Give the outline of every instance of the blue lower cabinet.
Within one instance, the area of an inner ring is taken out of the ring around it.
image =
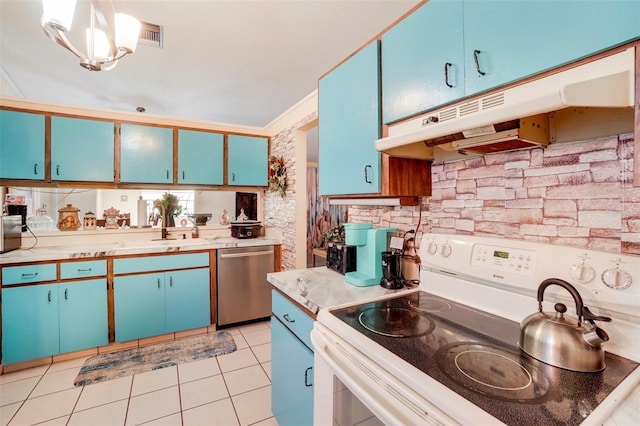
[[[199,269],[143,274],[119,277],[114,278],[115,341],[120,342],[153,336],[178,331],[210,325],[210,304],[209,267]]]
[[[279,311],[275,308],[271,323],[271,341],[272,361],[271,365],[272,387],[272,412],[280,426],[312,425],[313,421],[313,369],[314,363],[312,350],[289,328],[283,324],[288,320],[279,316]],[[291,304],[291,309],[296,310],[288,312],[287,318],[305,316],[311,320],[309,324],[313,325],[312,319]],[[272,295],[272,302],[275,306],[285,299],[278,293],[274,291]],[[306,336],[311,332],[311,328],[299,331]]]
[[[9,364],[108,344],[108,321],[106,279],[101,279],[54,284],[29,286],[3,289],[2,294],[2,363]]]

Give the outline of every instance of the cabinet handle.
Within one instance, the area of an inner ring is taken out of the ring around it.
[[[289,314],[284,314],[283,317],[286,321],[290,323],[294,323],[296,321],[291,319],[290,320]]]
[[[39,274],[36,272],[34,273],[28,273],[30,274],[23,273],[21,274],[21,278],[33,278],[37,276]]]
[[[309,373],[309,372],[313,370],[313,367],[309,367],[305,369],[304,380],[305,387],[309,387],[313,386],[313,385],[312,381],[311,384],[308,379]]]
[[[92,268],[81,269],[79,268],[78,267],[77,272],[80,273],[91,272],[92,270]]]
[[[47,298],[48,302],[51,302],[51,289],[50,291],[49,289]]]
[[[38,173],[37,168],[38,164],[36,163],[34,163],[34,175],[37,175]]]
[[[370,184],[373,182],[369,179],[368,170],[369,169],[373,168],[372,167],[371,165],[366,165],[364,168],[364,174],[365,182]]]
[[[449,79],[449,67],[453,66],[452,65],[452,64],[447,62],[444,67],[445,83],[449,88],[453,88],[453,85],[450,84]]]
[[[473,54],[474,56],[474,61],[476,69],[476,70],[480,75],[484,76],[486,73],[481,70],[479,62],[479,57],[478,55],[482,52],[478,50],[474,50]]]
[[[166,173],[166,178],[168,181],[169,177],[169,171],[167,168]]]
[[[171,277],[170,275],[169,279],[170,287],[174,286],[173,285],[172,275]]]
[[[186,172],[182,171],[182,180],[186,179],[185,178],[185,173]]]
[[[59,172],[59,165],[56,165],[56,174],[58,177],[60,173]]]
[[[160,288],[160,280],[158,277],[157,282],[157,286],[159,290]]]
[[[232,181],[235,182],[235,173],[232,173]]]
[[[69,289],[65,288],[64,295],[65,300],[68,300],[68,290]]]

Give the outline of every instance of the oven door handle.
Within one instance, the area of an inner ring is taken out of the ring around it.
[[[432,404],[423,400],[420,405],[398,392],[392,392],[393,401],[389,400],[389,394],[383,394],[381,388],[388,390],[388,386],[380,386],[382,381],[393,381],[394,379],[387,373],[380,372],[378,367],[363,357],[354,358],[338,345],[329,341],[316,328],[309,333],[314,349],[314,356],[320,356],[330,367],[335,375],[366,405],[388,424],[411,424],[448,425],[457,424],[454,420]],[[407,392],[413,392],[409,388]],[[318,375],[318,370],[314,373]]]

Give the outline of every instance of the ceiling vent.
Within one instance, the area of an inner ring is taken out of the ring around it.
[[[163,34],[162,27],[158,25],[145,22],[141,22],[141,26],[139,39],[139,43],[142,44],[160,48],[164,47],[163,46]]]

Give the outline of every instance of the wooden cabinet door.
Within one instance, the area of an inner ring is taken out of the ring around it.
[[[4,110],[0,110],[0,178],[7,179],[18,179],[43,180],[45,176],[45,119],[43,115]]]
[[[375,142],[380,136],[380,116],[379,45],[377,41],[368,45],[321,79],[319,83],[319,189],[320,195],[371,194],[379,193],[381,189],[381,155],[375,148]]]
[[[383,108],[383,123],[389,123],[415,115],[432,107],[464,97],[464,72],[462,0],[431,0],[388,31],[383,34],[381,45]]]
[[[2,293],[2,364],[9,364],[48,356],[59,353],[58,302],[58,288],[56,284],[39,285],[11,288],[3,288]]]
[[[99,121],[62,117],[51,117],[51,179],[58,181],[77,181],[114,182],[114,122]]]
[[[120,130],[121,155],[120,178],[121,182],[156,183],[173,183],[173,130],[169,128],[147,126],[128,124],[122,124]]]
[[[224,159],[224,136],[219,133],[206,132],[183,130],[178,130],[178,183],[183,184],[198,184],[221,185],[224,183],[223,169]]]
[[[107,284],[105,278],[91,280],[70,282],[58,284],[59,297],[60,353],[70,352],[87,348],[102,346],[108,344]]]
[[[228,185],[245,186],[267,186],[268,180],[268,138],[260,137],[237,135],[228,135],[228,146],[227,181]]]
[[[604,1],[572,1],[568,0],[542,1],[529,0],[515,1],[504,0],[488,1],[466,0],[464,6],[465,83],[467,96],[517,80],[565,64],[640,36],[640,2],[620,0]]]
[[[189,270],[165,272],[166,312],[166,332],[172,332],[208,326],[210,322],[210,277],[208,268]]]
[[[272,378],[272,412],[279,425],[309,425],[313,423],[313,352],[308,348],[289,331],[277,318],[273,317],[271,322]]]
[[[165,330],[165,285],[163,273],[151,273],[114,278],[115,341],[120,342],[163,334]]]

